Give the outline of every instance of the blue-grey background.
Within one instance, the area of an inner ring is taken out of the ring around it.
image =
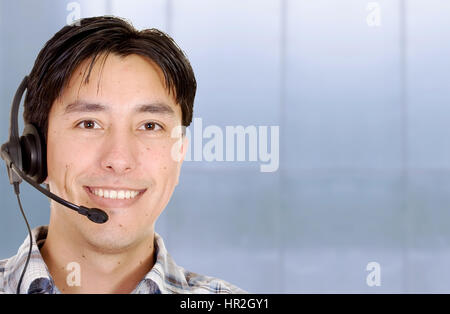
[[[351,292],[373,293],[386,292],[450,292],[450,3],[445,0],[394,0],[374,1],[352,0],[192,0],[80,1],[81,17],[110,14],[128,18],[138,29],[156,27],[169,33],[189,56],[199,84],[193,116],[203,118],[203,125],[280,126],[280,164],[277,172],[260,173],[258,162],[184,162],[179,187],[155,226],[178,264],[192,271],[222,278],[254,293]],[[16,1],[0,0],[0,113],[2,142],[7,139],[11,99],[20,81],[31,69],[38,53],[48,39],[67,23],[69,1]],[[0,259],[14,255],[27,234],[13,191],[3,170],[0,174],[1,201],[0,238]],[[23,203],[32,227],[48,223],[49,201],[24,183],[21,187]],[[381,287],[368,287],[366,264],[374,261],[381,265]],[[371,27],[367,22],[369,1],[379,5],[381,26]]]

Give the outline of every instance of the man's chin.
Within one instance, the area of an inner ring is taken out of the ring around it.
[[[115,254],[124,252],[130,249],[136,245],[137,240],[127,237],[122,234],[111,234],[110,232],[106,233],[100,232],[91,235],[87,235],[84,237],[87,244],[93,250],[107,254]]]
[[[111,219],[104,224],[97,224],[87,221],[88,225],[84,224],[80,226],[80,230],[83,240],[87,246],[94,250],[105,253],[106,254],[121,253],[139,245],[141,243],[147,239],[151,238],[152,234],[151,230],[138,230],[139,228],[135,227],[131,227],[122,220],[115,219],[114,215],[110,215]]]

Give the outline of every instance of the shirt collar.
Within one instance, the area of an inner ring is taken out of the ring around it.
[[[154,265],[135,289],[132,293],[161,293],[165,294],[178,293],[188,293],[190,287],[186,279],[184,268],[178,266],[166,249],[164,242],[161,236],[155,232],[154,235],[154,243],[156,258]],[[48,226],[40,226],[32,229],[32,249],[30,259],[20,287],[20,293],[25,294],[43,293],[47,294],[60,293],[57,289],[39,250],[45,241],[48,231]],[[29,237],[27,237],[14,257],[10,258],[5,265],[5,282],[9,286],[9,290],[15,293],[22,272],[25,265],[29,249]]]
[[[154,235],[155,253],[157,257],[154,265],[150,272],[143,279],[136,289],[140,289],[141,284],[147,283],[151,286],[151,282],[155,282],[161,293],[165,294],[180,293],[188,293],[190,287],[187,281],[183,268],[178,266],[166,249],[163,239],[159,234],[155,232]]]
[[[47,226],[42,226],[32,229],[32,246],[30,259],[20,287],[20,294],[47,293],[56,293],[56,288],[50,275],[47,267],[39,251],[39,246],[43,244],[47,236]],[[25,266],[30,246],[30,240],[28,236],[19,249],[17,254],[13,257],[9,259],[5,265],[5,281],[11,291],[15,293],[23,270]]]

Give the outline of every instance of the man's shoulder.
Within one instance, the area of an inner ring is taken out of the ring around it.
[[[211,294],[238,294],[247,293],[247,292],[228,282],[214,277],[203,275],[187,270],[183,267],[179,266],[173,259],[171,255],[167,251],[163,239],[159,234],[155,232],[155,246],[157,250],[157,256],[155,264],[152,270],[148,275],[148,278],[156,282],[164,293]]]
[[[224,280],[214,277],[203,275],[189,271],[181,267],[180,267],[189,286],[191,290],[190,293],[201,294],[208,294],[212,293],[221,294],[243,294],[248,292]]]

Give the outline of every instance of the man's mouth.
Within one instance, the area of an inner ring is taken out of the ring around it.
[[[143,189],[139,190],[126,188],[99,187],[98,187],[84,186],[85,190],[91,199],[96,203],[101,206],[108,207],[110,206],[115,207],[124,207],[129,206],[133,203],[138,200],[147,189]]]

